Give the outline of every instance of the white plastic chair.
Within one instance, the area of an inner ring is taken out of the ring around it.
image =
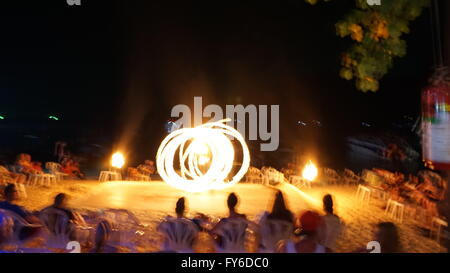
[[[122,180],[122,178],[121,174],[117,172],[107,171],[101,171],[99,178],[100,183],[101,182],[112,181],[117,181]]]
[[[55,175],[51,174],[30,174],[29,179],[29,184],[33,186],[39,185],[40,186],[51,186],[52,184],[56,185],[57,183],[57,179]]]
[[[259,252],[266,253],[275,253],[277,246],[280,241],[290,239],[293,233],[293,224],[286,221],[280,220],[271,219],[267,219],[261,222],[260,229],[261,247],[259,248]]]
[[[103,211],[101,217],[109,222],[111,226],[111,234],[110,243],[113,245],[127,247],[133,251],[137,250],[134,242],[139,240],[138,236],[142,236],[146,233],[140,229],[145,227],[134,214],[129,211],[125,209],[107,209]]]
[[[371,198],[371,189],[367,187],[360,185],[359,185],[357,189],[356,196],[357,200],[362,202],[362,204],[370,204]]]
[[[165,251],[175,251],[181,253],[193,253],[192,245],[196,238],[198,233],[198,229],[193,222],[187,219],[183,218],[176,218],[168,217],[159,225],[158,230],[164,235],[165,239],[163,249]]]
[[[311,181],[307,180],[300,176],[290,176],[290,180],[291,184],[292,184],[300,188],[311,188]]]
[[[221,236],[222,240],[222,246],[216,246],[217,252],[222,253],[245,253],[246,251],[245,247],[246,235],[246,231],[249,223],[246,219],[242,218],[227,218],[224,222],[220,222],[220,226],[214,231],[217,235]]]
[[[448,223],[444,220],[437,217],[433,217],[430,232],[430,237],[434,238],[439,244],[439,242],[441,238],[441,232],[442,228],[446,228],[448,225]]]
[[[401,223],[403,222],[404,210],[405,205],[401,203],[393,200],[391,199],[389,199],[387,203],[386,209],[385,212],[389,217],[400,222]]]
[[[5,236],[4,240],[9,241],[13,239],[14,229],[14,222],[12,217],[3,210],[0,209],[0,229],[3,230],[3,236]]]
[[[0,213],[1,213],[14,220],[14,231],[11,240],[16,243],[20,244],[20,233],[22,229],[22,228],[26,227],[35,228],[42,227],[42,225],[38,224],[32,224],[28,222],[23,218],[17,214],[13,212],[8,210],[0,209]]]
[[[55,175],[57,180],[59,181],[64,179],[64,178],[68,176],[68,174],[62,172],[61,170],[61,166],[59,163],[53,162],[46,162],[46,164],[45,166],[48,171],[49,169],[50,174],[51,174]]]
[[[66,214],[58,209],[50,208],[46,208],[39,213],[39,217],[43,223],[47,228],[50,232],[50,233],[47,239],[47,246],[53,248],[65,248],[67,244],[70,240],[70,235],[71,229],[69,220]]]

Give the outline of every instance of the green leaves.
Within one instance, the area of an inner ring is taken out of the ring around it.
[[[341,37],[353,40],[353,45],[342,54],[342,58],[340,76],[346,80],[350,80],[354,79],[358,90],[365,92],[370,91],[374,92],[378,90],[379,86],[379,80],[388,73],[389,69],[392,67],[394,58],[399,57],[404,57],[407,52],[407,46],[405,40],[402,39],[403,34],[409,33],[409,23],[417,18],[421,14],[423,9],[429,5],[430,0],[381,0],[381,5],[377,6],[369,6],[366,0],[355,0],[355,8],[350,11],[344,18],[336,23],[336,34]],[[320,0],[304,0],[311,4],[316,4]]]

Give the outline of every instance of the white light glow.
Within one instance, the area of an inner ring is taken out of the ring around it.
[[[112,155],[111,164],[112,167],[118,168],[120,169],[125,164],[125,160],[123,154],[119,152],[117,152]]]
[[[316,178],[318,174],[318,170],[316,166],[310,161],[305,165],[305,166],[302,172],[302,177],[307,180],[310,181],[314,181]]]
[[[167,136],[162,142],[158,150],[156,159],[158,172],[162,179],[171,186],[190,192],[200,192],[215,189],[223,189],[233,185],[240,181],[247,171],[250,163],[250,154],[246,142],[240,133],[233,128],[224,124],[228,119],[207,123],[194,128],[184,128],[176,130]],[[243,158],[241,167],[233,177],[228,177],[232,169],[235,155],[234,148],[229,137],[232,137],[238,141],[242,147]],[[174,165],[180,166],[178,170],[175,170]],[[173,161],[178,157],[178,162]]]

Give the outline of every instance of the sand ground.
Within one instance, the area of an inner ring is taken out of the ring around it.
[[[235,191],[240,197],[239,211],[248,215],[250,219],[255,220],[262,211],[270,208],[275,188],[241,183],[234,188],[221,192],[212,192],[205,194],[195,194],[180,192],[161,182],[120,182],[100,183],[96,181],[69,181],[65,180],[52,187],[36,186],[27,186],[27,198],[23,198],[19,203],[31,211],[39,210],[51,203],[53,197],[60,192],[67,193],[70,197],[69,205],[78,209],[80,213],[88,219],[95,219],[104,208],[126,208],[135,214],[144,226],[138,228],[143,231],[133,239],[137,251],[142,252],[158,251],[161,244],[161,235],[156,231],[156,227],[163,217],[172,213],[177,198],[181,196],[187,196],[189,207],[189,216],[193,216],[198,212],[204,213],[215,219],[226,215],[225,199],[228,192]],[[324,194],[329,193],[335,197],[335,211],[345,223],[345,228],[343,234],[337,243],[336,252],[349,252],[362,247],[372,240],[375,224],[382,221],[393,221],[384,214],[384,203],[377,200],[372,201],[370,205],[363,205],[355,198],[356,186],[314,186],[310,189],[298,189],[288,183],[276,186],[285,193],[289,208],[296,213],[306,209],[315,209],[321,212],[321,199]],[[427,231],[417,222],[407,218],[402,224],[398,223],[403,250],[407,252],[433,253],[447,251],[444,247],[429,237]],[[201,234],[195,249],[200,252],[212,252],[214,248],[210,237],[205,234]],[[248,246],[248,251],[256,251],[253,242],[254,237],[250,236]]]

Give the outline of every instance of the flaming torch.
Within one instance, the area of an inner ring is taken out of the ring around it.
[[[305,166],[302,172],[302,177],[307,180],[311,182],[315,180],[318,174],[318,170],[316,166],[315,166],[310,160]]]
[[[111,160],[111,165],[112,167],[117,169],[121,169],[125,163],[125,160],[123,154],[119,152],[117,152],[113,154]]]

